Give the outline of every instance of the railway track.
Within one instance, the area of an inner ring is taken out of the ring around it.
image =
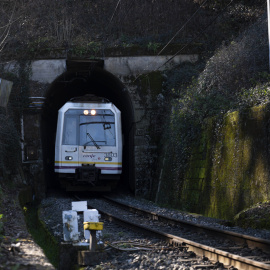
[[[131,212],[146,216],[153,220],[158,220],[174,226],[175,225],[179,225],[185,228],[191,229],[198,232],[204,232],[208,234],[224,238],[225,240],[229,239],[240,245],[248,247],[252,249],[256,248],[261,249],[268,253],[269,253],[269,262],[270,260],[270,241],[263,239],[237,233],[229,231],[201,225],[191,222],[176,219],[163,215],[157,213],[144,210],[137,207],[132,206],[124,204],[108,196],[104,196],[104,199],[114,204],[119,206],[124,209],[131,211]]]
[[[204,268],[213,268],[220,263],[225,267],[220,269],[243,269],[247,270],[264,269],[270,269],[270,241],[258,238],[212,228],[206,226],[198,225],[185,221],[181,221],[160,215],[137,208],[130,205],[125,205],[108,197],[101,199],[89,200],[89,208],[93,208],[98,209],[102,216],[111,221],[117,222],[122,225],[131,227],[136,230],[142,231],[145,233],[154,235],[165,240],[175,246],[185,251],[193,252],[204,259]],[[207,261],[211,264],[207,266],[205,261]],[[200,265],[194,268],[200,269]],[[192,258],[185,258],[186,261]]]

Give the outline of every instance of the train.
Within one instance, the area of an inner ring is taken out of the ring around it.
[[[121,118],[121,112],[113,103],[104,98],[91,95],[73,98],[67,102],[58,110],[58,114],[55,144],[55,155],[54,170],[61,187],[68,191],[110,191],[114,189],[119,181],[122,173],[122,163],[123,141]]]

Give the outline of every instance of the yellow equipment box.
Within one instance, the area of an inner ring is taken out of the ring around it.
[[[101,222],[85,222],[83,223],[84,225],[84,230],[103,230],[103,224],[105,223]]]

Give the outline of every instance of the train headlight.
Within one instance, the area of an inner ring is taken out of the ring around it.
[[[96,110],[94,109],[93,108],[90,112],[90,113],[92,116],[96,115]]]
[[[89,111],[88,110],[84,110],[83,114],[84,112],[84,115],[88,115],[89,113]]]
[[[65,160],[73,160],[73,157],[71,156],[67,156],[66,155]]]
[[[105,157],[104,160],[107,161],[112,161],[112,158],[110,157]]]

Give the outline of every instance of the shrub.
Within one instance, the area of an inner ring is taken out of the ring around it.
[[[209,60],[204,65],[201,70],[201,65],[194,66],[191,70],[190,65],[186,65],[186,74],[181,68],[175,73],[168,73],[168,81],[166,85],[171,89],[166,90],[172,95],[172,108],[164,135],[163,141],[167,141],[164,149],[165,161],[165,165],[163,169],[163,175],[169,175],[164,182],[163,186],[173,193],[171,197],[176,198],[181,196],[176,192],[181,190],[187,166],[193,150],[199,137],[201,129],[207,117],[215,116],[216,121],[219,121],[226,112],[263,103],[269,101],[270,97],[268,67],[268,53],[267,30],[267,23],[266,16],[264,16],[231,43],[227,45],[223,44]],[[177,87],[171,88],[173,85]]]

